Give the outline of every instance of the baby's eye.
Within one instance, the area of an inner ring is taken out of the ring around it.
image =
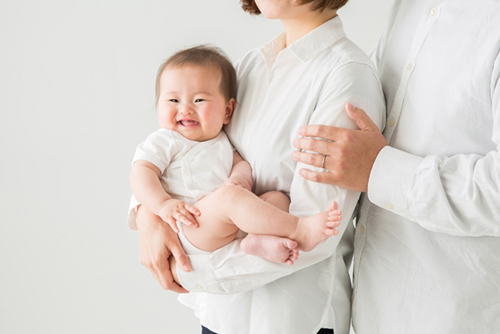
[[[170,102],[177,103],[180,101],[176,99],[169,99]]]
[[[203,99],[197,99],[196,98],[195,103],[206,101]]]

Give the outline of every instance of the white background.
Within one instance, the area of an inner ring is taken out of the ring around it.
[[[181,48],[201,43],[213,43],[225,50],[233,61],[245,52],[266,42],[282,31],[280,23],[243,13],[237,0],[43,0],[0,0],[0,333],[51,333],[130,333],[171,334],[200,333],[199,323],[189,310],[178,304],[173,293],[163,291],[150,274],[139,262],[138,234],[127,229],[126,215],[130,193],[128,175],[135,146],[157,127],[154,106],[154,81],[158,65],[173,52]],[[369,52],[380,34],[393,0],[352,0],[340,13],[349,37]]]

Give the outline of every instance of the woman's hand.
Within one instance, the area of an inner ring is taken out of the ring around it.
[[[180,282],[177,275],[176,264],[176,262],[175,257],[171,256],[169,259],[169,263],[171,270],[172,275],[174,282],[180,285]]]
[[[366,192],[368,187],[368,181],[373,164],[380,150],[388,144],[378,128],[363,110],[347,104],[346,109],[348,116],[356,122],[360,130],[356,130],[318,125],[307,126],[299,128],[299,134],[304,137],[294,140],[294,146],[298,149],[310,151],[317,153],[309,153],[298,151],[292,153],[293,160],[307,164],[324,168],[325,172],[315,172],[305,169],[299,171],[300,175],[311,181],[336,185],[351,190]],[[329,141],[313,139],[313,137],[323,138]]]
[[[154,277],[164,289],[173,291],[179,293],[185,293],[190,292],[174,282],[169,262],[169,257],[174,256],[181,269],[187,272],[191,270],[189,260],[182,247],[176,233],[165,223],[157,216],[152,213],[142,205],[138,207],[137,218],[137,225],[139,230],[140,242],[140,255],[141,263],[148,268]]]

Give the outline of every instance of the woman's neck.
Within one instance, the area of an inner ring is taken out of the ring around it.
[[[286,19],[280,19],[285,29],[286,45],[287,46],[291,45],[294,42],[307,34],[331,19],[337,15],[337,10],[324,10],[323,12],[313,11],[309,11],[303,15],[299,17]]]

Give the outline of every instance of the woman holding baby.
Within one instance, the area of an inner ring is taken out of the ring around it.
[[[250,51],[238,60],[235,65],[238,81],[237,106],[231,121],[225,131],[233,146],[252,167],[255,193],[259,195],[274,190],[285,192],[290,198],[290,213],[299,216],[309,216],[325,210],[332,201],[337,201],[344,218],[338,228],[339,234],[330,238],[311,251],[300,255],[293,265],[276,264],[242,252],[238,240],[210,254],[185,255],[174,231],[160,219],[140,206],[137,215],[137,225],[140,233],[141,259],[164,288],[181,293],[188,290],[192,293],[179,295],[181,302],[194,310],[202,325],[204,333],[330,333],[345,334],[349,333],[351,302],[351,286],[348,271],[352,255],[354,230],[352,218],[360,193],[335,186],[307,181],[300,173],[305,168],[320,172],[325,165],[325,156],[312,155],[321,167],[313,167],[298,163],[292,158],[293,144],[301,127],[308,124],[321,124],[353,129],[357,126],[344,109],[348,103],[363,109],[380,128],[384,126],[385,112],[384,97],[374,68],[368,57],[346,37],[337,12],[348,0],[252,0],[241,2],[244,10],[255,15],[261,14],[270,19],[279,19],[284,27],[284,33],[260,48]],[[171,270],[175,272],[182,287],[173,282]],[[169,266],[169,257],[174,267]]]

